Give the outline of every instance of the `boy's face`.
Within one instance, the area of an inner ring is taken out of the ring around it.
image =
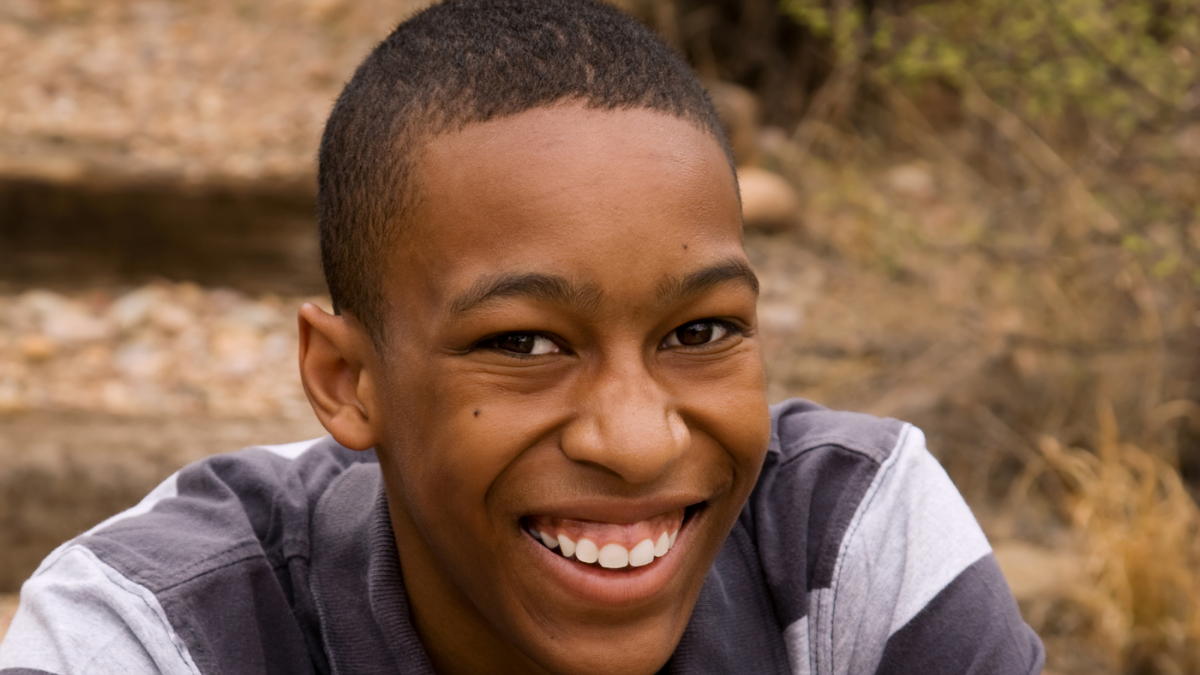
[[[440,670],[654,673],[671,654],[686,625],[706,573],[757,479],[770,433],[755,307],[756,285],[742,247],[739,208],[732,173],[716,140],[686,121],[648,110],[600,111],[564,104],[470,127],[431,139],[417,165],[420,204],[391,256],[385,281],[389,313],[387,348],[366,364],[366,412],[379,449],[401,561],[418,631]],[[578,560],[590,557],[586,538],[609,566],[623,563],[621,548],[638,565],[611,569]],[[542,541],[541,532],[556,546],[560,534],[579,548],[572,560]]]

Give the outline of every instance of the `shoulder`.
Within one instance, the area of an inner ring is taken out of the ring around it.
[[[346,451],[329,438],[281,446],[261,446],[201,460],[172,475],[136,506],[104,522],[56,550],[23,586],[20,607],[0,652],[0,674],[13,667],[53,672],[109,672],[101,663],[143,664],[146,668],[124,668],[119,672],[219,672],[222,655],[243,655],[249,665],[268,656],[282,663],[310,663],[307,652],[316,632],[315,616],[306,631],[304,585],[310,548],[308,536],[312,511],[331,482],[356,464],[373,462],[373,455]],[[271,643],[269,656],[262,643]]]
[[[35,575],[23,585],[20,606],[0,649],[0,674],[16,673],[161,673],[173,675],[192,675],[200,672],[154,595],[99,559],[93,552],[76,543],[67,543],[44,561]]]
[[[924,434],[910,424],[861,414],[831,411],[806,401],[792,400],[772,408],[772,439],[762,476],[748,509],[748,525],[753,531],[767,582],[777,604],[794,673],[887,672],[888,663],[898,664],[893,672],[1036,672],[1041,646],[1020,618],[985,536],[946,473],[925,448]],[[979,653],[988,635],[1005,644],[1004,658],[983,671],[959,666]],[[903,646],[916,644],[939,657],[943,668],[917,668]],[[974,637],[961,634],[966,626],[982,631]]]
[[[173,588],[219,569],[237,565],[240,560],[263,560],[272,567],[284,566],[289,558],[309,556],[308,529],[313,508],[331,481],[354,464],[374,459],[348,450],[327,438],[279,446],[259,446],[214,456],[188,466],[167,479],[139,505],[104,522],[75,540],[106,562],[156,593]]]
[[[880,477],[895,463],[911,433],[920,433],[905,423],[858,413],[833,411],[804,400],[792,399],[771,408],[771,438],[761,476],[743,517],[753,531],[766,576],[791,611],[783,612],[787,624],[808,612],[807,597],[811,590],[830,586],[842,547],[865,502],[869,504],[879,488]]]

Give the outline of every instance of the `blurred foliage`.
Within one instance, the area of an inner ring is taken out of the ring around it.
[[[1139,128],[1158,128],[1197,107],[1193,89],[1200,77],[1200,58],[1193,52],[1200,44],[1200,4],[1194,0],[977,0],[973,2],[943,1],[917,5],[903,11],[866,10],[863,5],[805,0],[783,0],[783,10],[819,37],[831,41],[839,58],[866,59],[878,67],[885,78],[912,86],[935,78],[960,89],[979,86],[998,103],[1038,126],[1049,126],[1071,112],[1084,124],[1086,136],[1099,142],[1122,143]]]
[[[1028,313],[1042,312],[1037,328],[1044,343],[1104,350],[1103,345],[1158,351],[1152,371],[1162,368],[1172,354],[1194,353],[1197,318],[1187,311],[1200,287],[1200,87],[1200,0],[944,0],[932,2],[825,0],[782,0],[779,8],[821,44],[827,75],[809,93],[807,106],[790,135],[805,162],[822,155],[831,138],[852,139],[859,160],[907,152],[957,167],[969,178],[966,198],[991,205],[984,224],[963,222],[962,238],[1002,267],[1028,278],[1020,302]],[[1200,447],[1186,426],[1174,440],[1152,433],[1153,406],[1175,398],[1197,399],[1196,374],[1185,369],[1142,384],[1151,390],[1125,427],[1141,434],[1198,479]],[[930,240],[909,236],[903,245],[929,247]],[[1132,382],[1111,383],[1133,390]]]

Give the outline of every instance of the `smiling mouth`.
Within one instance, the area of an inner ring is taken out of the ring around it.
[[[612,523],[541,516],[528,516],[522,519],[523,530],[546,548],[578,563],[614,570],[631,569],[645,566],[666,555],[673,547],[680,529],[702,505],[698,504],[690,507],[675,509],[636,523]]]

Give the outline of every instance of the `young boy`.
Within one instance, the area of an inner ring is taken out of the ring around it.
[[[332,111],[320,152],[320,227],[325,269],[337,313],[306,305],[300,309],[300,367],[308,396],[330,438],[209,458],[178,472],[135,507],[59,548],[24,587],[20,609],[0,653],[0,673],[1037,673],[1042,646],[1024,622],[970,512],[911,426],[792,401],[768,410],[755,312],[757,282],[742,248],[737,184],[721,127],[702,89],[686,65],[639,24],[592,0],[450,0],[403,23],[361,66]]]

